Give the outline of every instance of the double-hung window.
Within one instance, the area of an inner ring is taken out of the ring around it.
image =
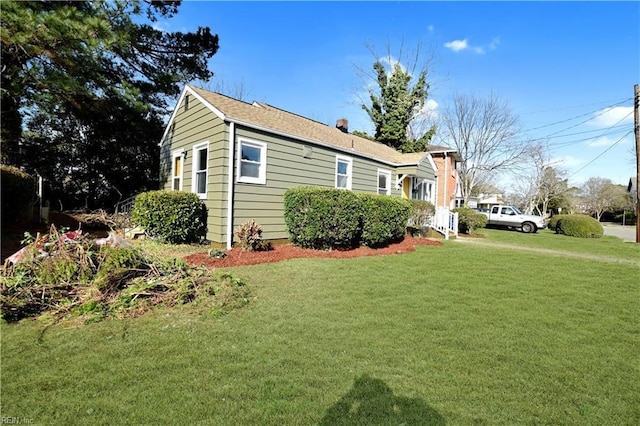
[[[378,181],[377,186],[377,194],[390,195],[390,191],[391,187],[390,183],[391,181],[391,172],[388,170],[378,169],[377,180]]]
[[[246,139],[240,139],[238,146],[238,182],[261,184],[266,184],[267,145],[264,143]]]
[[[350,190],[352,187],[352,159],[348,157],[336,156],[336,168],[335,187],[339,189],[346,189]]]
[[[194,146],[193,151],[192,192],[196,193],[201,199],[207,199],[208,167],[208,143],[205,143]]]
[[[182,179],[184,159],[184,155],[182,150],[178,150],[173,152],[172,159],[172,190],[178,191],[182,190]]]

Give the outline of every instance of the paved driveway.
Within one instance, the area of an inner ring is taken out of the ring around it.
[[[625,226],[609,224],[603,224],[604,234],[607,235],[619,237],[625,241],[634,242],[636,241],[636,230],[635,226]]]

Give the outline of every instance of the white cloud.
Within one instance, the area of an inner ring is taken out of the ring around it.
[[[456,52],[468,49],[468,44],[467,39],[463,39],[465,40],[455,40],[450,42],[446,42],[444,45],[445,47],[454,51],[455,52]]]
[[[550,159],[550,165],[557,165],[565,169],[582,165],[584,162],[584,160],[568,155],[556,157]]]
[[[444,44],[445,47],[455,52],[461,52],[459,51],[469,50],[475,53],[480,55],[485,54],[487,50],[492,51],[496,49],[500,43],[500,39],[496,36],[490,43],[484,46],[478,46],[470,45],[467,39],[459,40],[455,40]]]
[[[594,118],[587,123],[588,124],[595,127],[610,127],[619,124],[623,124],[632,123],[633,119],[633,106],[626,107],[622,106],[606,108],[595,113]]]
[[[593,140],[588,143],[587,144],[588,147],[607,147],[612,145],[616,142],[606,136],[602,136]]]

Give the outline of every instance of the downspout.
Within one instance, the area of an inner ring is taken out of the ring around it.
[[[448,205],[446,203],[446,196],[448,192],[448,184],[447,173],[448,175],[447,166],[447,154],[445,150],[444,155],[444,181],[443,196],[442,207],[450,208],[450,201]]]
[[[233,206],[234,184],[234,165],[235,143],[235,123],[231,122],[229,125],[229,142],[228,146],[229,152],[228,177],[227,194],[227,215],[226,238],[227,251],[228,250],[232,249],[233,235]]]

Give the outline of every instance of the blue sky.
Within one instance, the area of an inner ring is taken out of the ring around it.
[[[430,101],[435,116],[448,104],[454,93],[485,97],[493,92],[507,101],[513,113],[519,117],[523,138],[548,140],[552,162],[567,171],[571,184],[578,185],[590,177],[603,177],[624,185],[635,172],[633,126],[633,85],[640,83],[640,2],[221,2],[185,1],[174,18],[157,23],[159,27],[174,31],[192,31],[199,26],[209,26],[220,38],[220,51],[210,60],[210,67],[217,75],[209,84],[198,84],[212,90],[223,85],[231,91],[241,85],[247,101],[258,100],[333,126],[340,117],[348,118],[350,130],[362,130],[373,134],[373,125],[358,104],[359,96],[366,95],[366,83],[355,68],[369,71],[377,58],[369,47],[380,57],[386,55],[388,45],[394,58],[398,56],[402,44],[405,59],[420,43],[423,47],[422,59],[432,56],[429,67]]]

